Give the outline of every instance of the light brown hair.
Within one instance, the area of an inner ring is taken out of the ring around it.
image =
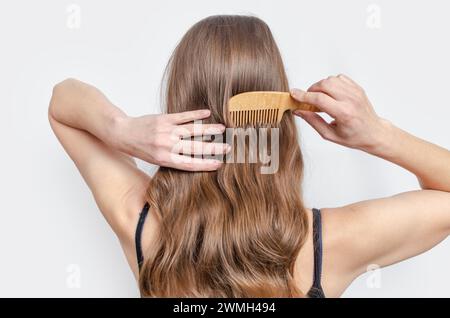
[[[297,138],[297,131],[292,115],[286,112],[279,126],[279,170],[274,174],[260,174],[261,163],[226,163],[216,172],[186,172],[168,168],[160,168],[152,179],[147,192],[151,213],[159,214],[160,223],[155,245],[145,252],[146,258],[140,273],[139,284],[142,296],[159,297],[291,297],[302,296],[293,278],[294,265],[298,253],[305,240],[307,229],[307,218],[300,189],[303,171],[303,161]],[[280,53],[269,28],[261,19],[248,16],[211,16],[195,24],[184,36],[174,51],[166,70],[167,84],[165,99],[168,113],[207,108],[211,110],[210,123],[220,123],[231,126],[227,114],[227,102],[230,97],[241,92],[262,90],[273,91],[289,91],[288,83]]]

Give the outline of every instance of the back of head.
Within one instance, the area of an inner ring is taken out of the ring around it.
[[[165,297],[290,297],[301,295],[293,279],[294,262],[306,236],[307,220],[300,189],[303,170],[302,156],[297,140],[297,132],[291,113],[286,113],[278,127],[268,127],[270,136],[276,128],[279,166],[276,172],[271,174],[262,174],[260,168],[263,163],[246,161],[242,163],[228,162],[215,172],[185,172],[168,168],[160,168],[153,178],[147,192],[152,211],[159,214],[160,224],[155,245],[146,254],[146,260],[140,274],[140,288],[142,296]],[[258,18],[245,16],[212,16],[198,22],[186,33],[174,51],[167,69],[166,107],[169,113],[208,108],[212,111],[208,122],[231,125],[227,113],[227,101],[231,96],[248,91],[288,91],[288,84],[281,57],[270,30],[266,24]],[[250,142],[245,139],[246,154]]]

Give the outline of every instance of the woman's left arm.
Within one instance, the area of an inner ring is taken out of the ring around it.
[[[58,84],[54,87],[48,113],[50,124],[56,136],[76,166],[92,192],[98,206],[107,221],[122,242],[132,233],[132,225],[137,217],[129,210],[135,208],[139,210],[139,205],[143,205],[145,201],[145,189],[150,177],[136,167],[134,160],[129,156],[119,151],[115,150],[114,146],[117,142],[117,123],[126,116],[120,109],[111,104],[105,96],[94,87],[73,79],[68,79]]]
[[[128,117],[124,112],[114,105],[95,87],[74,79],[67,79],[54,87],[48,113],[51,126],[56,136],[77,167],[93,194],[99,208],[107,221],[123,243],[131,243],[139,213],[145,201],[145,194],[150,178],[146,173],[137,168],[133,157],[137,157],[154,164],[167,166],[185,170],[216,170],[221,164],[216,160],[192,158],[192,160],[175,160],[179,154],[170,152],[174,145],[180,141],[180,136],[174,133],[175,128],[183,127],[181,133],[185,136],[194,130],[191,124],[181,125],[187,122],[208,117],[210,112],[199,111],[162,115],[150,115],[134,118]],[[205,153],[226,151],[226,145],[210,143],[205,143],[206,147],[199,147]],[[217,133],[223,130],[221,125],[201,125],[201,132]],[[197,135],[200,129],[195,129]]]

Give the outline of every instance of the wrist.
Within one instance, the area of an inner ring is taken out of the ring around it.
[[[366,147],[362,150],[373,155],[380,157],[388,157],[390,150],[395,142],[395,137],[397,133],[397,127],[393,123],[386,119],[380,117],[373,134],[372,142]]]
[[[107,131],[108,139],[111,146],[117,150],[124,152],[126,148],[126,142],[125,138],[127,135],[126,131],[130,117],[125,114],[126,113],[121,112],[117,112],[111,115],[109,128]]]

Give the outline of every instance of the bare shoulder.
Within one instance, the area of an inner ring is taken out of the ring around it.
[[[326,296],[340,296],[352,281],[373,265],[382,267],[397,263],[426,251],[433,247],[447,237],[450,232],[450,193],[436,190],[415,190],[397,194],[392,196],[361,201],[339,207],[322,209],[323,251],[323,269],[322,282]]]

